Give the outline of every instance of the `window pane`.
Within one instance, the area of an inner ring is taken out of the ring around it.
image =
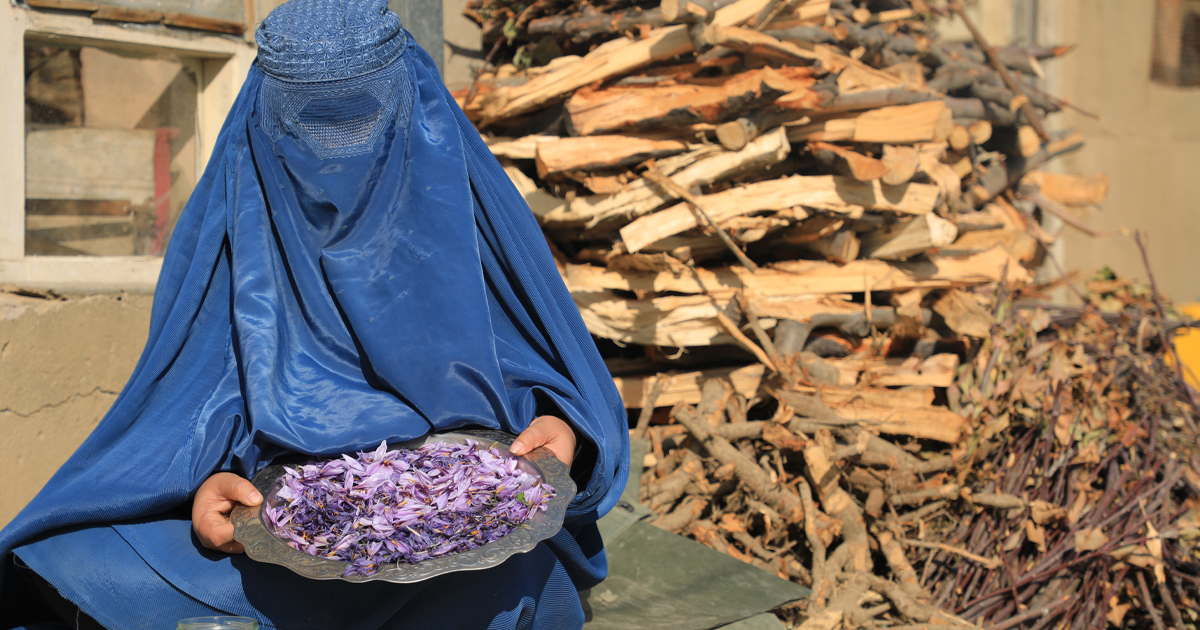
[[[196,111],[198,92],[194,61],[169,57],[129,56],[91,47],[57,47],[28,42],[25,49],[26,103],[26,255],[162,255],[175,221],[195,186],[197,171]]]

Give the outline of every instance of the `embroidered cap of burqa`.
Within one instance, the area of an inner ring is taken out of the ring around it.
[[[170,627],[181,617],[226,613],[256,617],[266,626],[290,628],[497,627],[575,625],[581,615],[575,591],[602,579],[606,567],[593,522],[616,504],[629,468],[627,427],[623,407],[527,206],[441,83],[435,67],[382,1],[293,0],[273,11],[258,29],[259,55],[221,131],[211,161],[173,231],[156,291],[148,344],[127,386],[99,426],[22,513],[0,533],[0,604],[14,596],[14,562],[25,563],[96,620],[110,627]],[[554,539],[493,569],[447,575],[417,585],[307,581],[279,567],[202,549],[193,537],[186,506],[200,484],[217,470],[252,476],[282,453],[332,455],[472,424],[520,433],[538,413],[559,414],[576,428],[585,447],[574,469],[582,488],[568,509],[568,526]]]

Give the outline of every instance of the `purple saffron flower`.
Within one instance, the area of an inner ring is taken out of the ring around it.
[[[518,468],[517,460],[468,440],[460,444],[431,443],[414,450],[387,451],[386,441],[374,451],[286,469],[276,496],[287,503],[277,508],[263,507],[263,520],[290,546],[309,554],[337,559],[349,563],[344,575],[372,575],[383,564],[394,562],[414,563],[442,555],[469,550],[502,538],[539,511],[544,511],[556,490]]]

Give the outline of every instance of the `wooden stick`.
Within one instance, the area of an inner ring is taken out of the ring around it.
[[[989,63],[1011,91],[1020,97],[1025,97],[1022,102],[1020,108],[1039,137],[1045,142],[1049,142],[1051,138],[1042,125],[1039,116],[1030,103],[1027,96],[1022,88],[1015,80],[1002,61],[997,51],[988,44],[982,34],[962,9],[961,5],[957,1],[949,8],[960,17],[987,56]]]
[[[652,387],[644,402],[638,418],[634,432],[634,436],[639,436],[644,438],[646,433],[649,429],[649,423],[655,409],[655,404],[663,391],[667,387],[671,380],[671,376],[667,374],[658,374]]]
[[[804,511],[799,497],[791,490],[773,483],[765,471],[754,461],[742,453],[725,439],[712,433],[708,425],[698,418],[692,410],[685,408],[675,415],[676,420],[687,427],[690,433],[703,444],[714,457],[723,464],[734,464],[739,481],[748,491],[779,512],[787,521],[798,522],[804,515]]]
[[[759,269],[733,242],[725,230],[718,225],[705,210],[699,200],[688,191],[660,173],[655,167],[651,166],[644,174],[645,178],[666,189],[679,198],[683,199],[697,211],[744,267],[753,273]]]
[[[936,549],[961,556],[962,557],[982,564],[990,569],[998,568],[1001,564],[999,559],[995,558],[986,558],[970,552],[964,549],[941,543],[923,541],[905,538],[899,538],[899,542],[909,546]]]
[[[816,519],[816,511],[813,504],[811,489],[807,482],[802,478],[797,487],[804,511],[804,531],[813,555],[812,575],[813,600],[819,609],[824,606],[824,601],[829,597],[825,565],[827,549],[817,532]]]
[[[777,364],[771,360],[763,349],[755,344],[743,333],[738,329],[737,325],[718,309],[716,313],[717,320],[726,331],[729,334],[743,347],[750,352],[764,365],[773,371],[779,374],[779,368]]]

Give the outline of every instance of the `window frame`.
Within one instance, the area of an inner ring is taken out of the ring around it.
[[[1182,62],[1182,48],[1190,42],[1185,42],[1183,38],[1186,20],[1200,18],[1200,0],[1156,0],[1155,5],[1154,30],[1152,41],[1151,68],[1151,80],[1158,84],[1188,89],[1200,88],[1200,83],[1194,82],[1194,77],[1187,76],[1183,73]]]
[[[257,52],[247,38],[173,29],[161,26],[128,28],[120,25],[95,22],[86,16],[35,10],[0,1],[0,59],[10,60],[0,65],[0,192],[0,284],[62,293],[153,292],[163,258],[151,256],[25,256],[25,84],[23,59],[26,42],[95,46],[109,50],[174,54],[194,61],[198,71],[197,131],[200,157],[197,167],[202,170],[209,160],[224,118],[232,105]]]

